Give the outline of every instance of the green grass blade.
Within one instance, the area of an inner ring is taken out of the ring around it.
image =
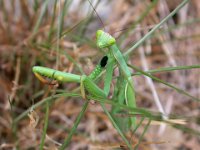
[[[130,30],[134,29],[135,27],[136,29],[136,25],[140,23],[140,21],[141,23],[143,19],[144,20],[146,16],[150,13],[150,9],[151,10],[155,7],[158,2],[158,0],[152,0],[154,1],[150,3],[141,14],[138,18],[128,30],[124,32],[119,41],[123,41],[121,40],[125,38],[129,35]],[[119,43],[118,43],[119,45],[121,44]]]
[[[163,34],[167,34],[165,33],[171,32],[176,29],[181,29],[181,27],[185,27],[194,25],[195,24],[200,22],[200,18],[197,18],[193,19],[189,19],[182,23],[177,24],[173,25],[169,25],[168,28],[161,28],[158,33],[157,31],[156,33],[152,35],[152,37],[156,37],[162,35]],[[160,42],[158,43],[162,43],[164,42]],[[181,38],[182,40],[182,37]]]
[[[31,37],[33,38],[37,32],[41,23],[45,13],[47,9],[48,3],[51,1],[49,0],[45,0],[43,4],[42,5],[41,11],[38,19],[34,27]]]
[[[39,149],[41,150],[45,149],[43,148],[44,146],[44,144],[47,130],[48,124],[49,110],[49,104],[50,103],[46,102],[46,108],[45,119],[43,131],[40,145]]]
[[[49,31],[47,40],[47,44],[48,42],[49,44],[52,39],[54,28],[55,19],[56,15],[56,12],[57,0],[54,0],[53,14],[52,17]]]
[[[100,103],[104,111],[109,118],[113,125],[116,129],[124,141],[128,147],[129,149],[133,149],[132,148],[129,142],[124,134],[121,130],[116,123],[113,118],[107,110],[104,104],[102,103]]]
[[[61,14],[60,13],[58,20],[59,18],[58,23],[58,36],[59,34],[58,38],[60,38],[62,34],[63,27],[64,21],[65,16],[70,5],[72,1],[73,0],[65,0],[63,5],[64,5],[62,9]],[[60,3],[62,2],[60,1],[59,1]]]
[[[87,102],[86,100],[83,106],[82,105],[82,110],[81,111],[77,117],[75,121],[74,125],[70,132],[68,136],[64,141],[63,145],[58,149],[60,150],[64,150],[69,144],[73,135],[75,132],[78,126],[78,125],[80,122],[82,118],[86,111],[87,107],[89,103],[88,99]]]
[[[150,72],[150,74],[155,73],[168,72],[180,70],[195,69],[199,69],[200,67],[200,65],[193,65],[189,66],[184,66],[170,67],[161,68],[152,70],[150,70],[144,72],[149,74]],[[142,73],[138,72],[134,73],[133,72],[132,76],[138,75],[142,75]],[[130,67],[131,67],[131,65],[127,65]]]
[[[146,126],[145,127],[143,132],[139,139],[138,143],[137,144],[134,149],[135,150],[137,150],[140,143],[143,138],[145,133],[146,133],[147,130],[150,125],[151,121],[151,120],[150,118]]]
[[[32,107],[28,109],[21,114],[17,117],[14,119],[14,122],[15,124],[25,117],[27,116],[27,115],[30,111],[30,109],[35,109],[47,102],[50,102],[57,98],[64,96],[65,97],[80,97],[80,96],[79,94],[71,93],[66,93],[66,92],[63,94],[57,94],[46,98],[31,106]]]
[[[118,101],[116,100],[112,101],[108,99],[103,98],[99,98],[91,96],[88,96],[89,99],[92,99],[98,102],[103,103],[111,104],[111,105],[124,109],[124,110],[132,112],[134,114],[141,114],[145,116],[146,117],[152,117],[152,114],[154,114],[153,112],[149,111],[146,109],[140,108],[136,108],[132,107],[122,104],[120,104],[113,101]]]
[[[143,71],[137,67],[132,65],[130,65],[131,68],[139,72],[144,75],[149,77],[154,80],[164,84],[169,87],[173,88],[175,90],[179,93],[184,95],[190,98],[195,101],[200,101],[200,99],[197,98],[191,95],[187,92],[185,92],[185,91],[181,89],[176,87],[176,86],[170,84],[152,75]]]
[[[69,1],[65,0],[64,3],[64,5],[62,9],[61,7],[61,3],[63,2],[59,1],[59,12],[58,10],[59,14],[58,21],[58,25],[57,38],[58,40],[56,44],[57,45],[56,52],[57,53],[56,58],[56,68],[59,68],[60,60],[60,51],[59,40],[61,36],[63,28],[64,20],[65,15],[69,6],[72,1],[72,0]]]
[[[149,32],[144,36],[130,48],[124,53],[125,56],[129,55],[132,51],[138,47],[146,40],[151,37],[154,32],[161,27],[162,23],[163,24],[168,20],[174,15],[184,6],[190,1],[188,0],[183,0],[181,4],[180,4],[166,17],[159,23]]]
[[[141,126],[143,121],[144,121],[145,117],[142,117],[140,120],[140,121],[135,128],[132,133],[133,135],[137,130],[140,126]]]
[[[33,8],[35,12],[38,10],[40,4],[39,4],[38,0],[34,0]]]
[[[185,132],[198,136],[199,139],[200,135],[200,131],[198,130],[199,129],[195,130],[191,128],[189,128],[183,125],[176,124],[172,124],[173,127],[183,131],[184,132]]]

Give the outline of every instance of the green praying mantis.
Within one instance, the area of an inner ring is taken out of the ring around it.
[[[98,30],[96,34],[97,40],[97,46],[100,48],[106,48],[108,49],[107,56],[104,56],[100,62],[89,76],[83,75],[81,76],[69,73],[67,73],[52,69],[44,67],[39,66],[35,66],[33,67],[33,71],[37,78],[41,80],[42,82],[45,79],[41,76],[49,77],[48,78],[56,80],[60,82],[76,82],[81,84],[81,93],[84,99],[86,97],[85,95],[85,91],[86,91],[91,95],[96,97],[105,98],[108,96],[112,79],[113,74],[114,66],[117,63],[119,67],[120,71],[123,76],[121,80],[123,79],[123,83],[124,87],[121,90],[121,94],[122,92],[124,96],[118,97],[118,98],[122,99],[117,102],[123,104],[125,99],[126,106],[127,105],[131,107],[136,107],[135,100],[135,96],[134,87],[131,76],[131,72],[129,70],[125,60],[119,49],[117,48],[116,41],[112,36],[105,32],[101,30]],[[93,80],[101,73],[105,66],[106,66],[106,76],[104,82],[104,90],[100,89],[94,82]],[[130,122],[130,126],[135,126],[135,119],[136,118],[132,117]],[[117,108],[115,108],[113,112],[118,112]]]
[[[42,81],[46,82],[43,76],[53,79],[60,82],[75,82],[80,83],[81,89],[81,94],[83,98],[87,99],[87,94],[90,95],[101,98],[107,98],[109,93],[112,79],[114,66],[117,64],[120,73],[117,79],[116,85],[114,91],[113,98],[116,102],[121,104],[125,104],[131,107],[136,107],[135,94],[134,86],[133,81],[131,77],[131,73],[127,65],[126,60],[121,53],[116,44],[116,40],[113,37],[101,30],[97,30],[97,47],[104,49],[109,49],[106,53],[107,56],[103,57],[100,62],[95,69],[89,76],[83,75],[82,76],[63,72],[56,70],[44,67],[37,66],[33,67],[33,71],[37,78]],[[99,88],[94,81],[95,78],[100,75],[103,69],[106,69],[106,73],[104,81],[104,89]],[[151,34],[165,21],[162,21],[144,37],[141,41],[130,49],[136,48],[139,45]],[[130,127],[135,127],[135,117],[130,117],[132,118],[128,118],[130,123]],[[111,113],[115,114],[119,112],[120,114],[120,109],[116,107],[113,107]],[[120,118],[116,118],[116,122],[120,122]],[[130,52],[129,49],[126,54]]]
[[[131,73],[129,70],[125,60],[122,54],[118,48],[116,44],[116,40],[109,34],[101,30],[98,30],[96,34],[97,43],[97,47],[103,49],[108,49],[107,54],[107,56],[104,56],[94,70],[89,76],[83,75],[82,76],[69,73],[67,73],[52,69],[44,67],[38,66],[34,66],[33,68],[33,72],[39,80],[45,82],[45,79],[42,77],[47,77],[51,79],[53,79],[59,82],[73,82],[80,83],[81,89],[81,94],[83,98],[86,98],[85,90],[89,94],[93,96],[101,98],[105,98],[108,96],[112,79],[113,74],[114,66],[117,63],[119,67],[120,73],[117,83],[123,85],[119,91],[119,89],[117,90],[120,96],[114,96],[114,98],[116,98],[118,103],[123,104],[125,103],[128,106],[132,107],[136,107],[134,86],[131,75]],[[94,82],[94,78],[95,80],[106,66],[106,73],[104,83],[104,90],[100,89]],[[135,117],[131,117],[129,122],[126,128],[121,130],[127,130],[130,126],[134,127],[136,125],[136,121]],[[120,112],[120,110],[116,107],[112,109],[112,113],[114,114]],[[120,121],[117,118],[116,122]],[[116,94],[116,89],[115,92]]]

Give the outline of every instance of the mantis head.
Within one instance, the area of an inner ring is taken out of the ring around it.
[[[100,48],[105,48],[110,46],[114,44],[115,44],[116,41],[115,38],[114,38],[109,34],[105,32],[102,30],[98,30],[96,33],[97,42],[97,46]]]

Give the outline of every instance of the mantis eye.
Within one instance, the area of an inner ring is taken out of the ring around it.
[[[109,57],[105,56],[101,59],[100,64],[101,67],[105,67],[107,63],[108,59],[108,58]]]

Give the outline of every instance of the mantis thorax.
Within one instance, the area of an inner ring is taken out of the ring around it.
[[[109,34],[105,32],[102,30],[98,30],[96,33],[97,42],[97,46],[100,48],[103,48],[111,46],[111,45],[115,44],[116,41],[115,38],[114,38]]]

